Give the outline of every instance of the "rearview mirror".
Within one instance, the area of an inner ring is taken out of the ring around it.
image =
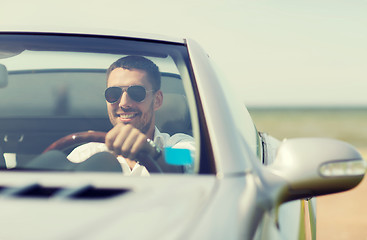
[[[314,138],[302,138],[286,140],[281,144],[274,162],[270,167],[272,174],[276,175],[285,181],[285,187],[278,198],[281,202],[339,192],[348,190],[358,185],[363,178],[366,170],[366,164],[359,152],[351,145],[344,142],[332,139]]]

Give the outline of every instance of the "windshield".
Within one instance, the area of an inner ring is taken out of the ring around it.
[[[183,45],[117,38],[105,38],[88,36],[58,35],[41,35],[9,34],[0,36],[0,148],[2,169],[36,169],[43,168],[33,162],[49,161],[40,159],[48,151],[51,158],[58,158],[61,152],[64,159],[74,164],[85,162],[98,152],[109,152],[117,158],[125,175],[138,175],[146,170],[147,174],[164,171],[165,167],[149,171],[147,166],[145,170],[141,170],[144,165],[143,160],[127,158],[105,146],[104,141],[105,136],[97,134],[108,132],[121,122],[137,129],[148,137],[153,150],[163,151],[163,160],[165,164],[174,166],[174,173],[197,173],[199,164],[197,146],[199,141],[198,130],[193,129],[192,119],[197,119],[195,108],[188,104],[188,98],[193,98],[187,54]],[[130,68],[116,67],[126,72],[133,73],[144,71],[146,82],[139,82],[135,79],[116,84],[116,80],[108,80],[119,71],[113,69],[109,77],[106,73],[111,65],[121,59],[128,61],[135,58],[139,61],[147,61],[158,67],[161,85],[159,89],[149,90],[153,84],[147,70],[141,70],[137,64]],[[114,102],[108,102],[106,88],[111,87],[120,94]],[[68,164],[56,170],[75,170]],[[151,137],[148,128],[153,121],[154,128]],[[129,108],[122,103],[128,95]],[[156,153],[144,152],[145,156],[154,157]],[[88,136],[80,136],[73,133],[85,132]],[[63,143],[52,144],[63,138]],[[131,85],[143,86],[127,89]],[[89,155],[83,158],[87,150]],[[75,148],[82,149],[79,153]],[[77,155],[77,161],[72,157]],[[89,169],[93,171],[101,169]]]

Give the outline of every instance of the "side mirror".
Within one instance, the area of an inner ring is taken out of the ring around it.
[[[0,64],[0,88],[5,88],[8,84],[8,72],[6,67],[4,66],[6,65]]]
[[[274,163],[269,167],[272,174],[278,176],[282,181],[280,195],[278,199],[282,202],[339,192],[351,189],[359,184],[363,178],[366,170],[366,163],[358,151],[351,145],[344,142],[332,139],[314,138],[301,138],[299,139],[293,139],[285,140],[280,146]]]

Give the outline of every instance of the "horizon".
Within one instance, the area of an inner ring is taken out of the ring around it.
[[[366,111],[367,114],[367,105],[353,105],[347,106],[327,105],[246,105],[246,106],[249,111],[252,110],[267,110],[265,111],[272,110],[298,110],[303,111],[312,110],[310,111],[317,110],[333,110],[342,111],[340,110],[347,111]]]

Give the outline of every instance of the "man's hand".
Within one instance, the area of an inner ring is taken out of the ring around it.
[[[114,128],[109,131],[106,135],[105,143],[109,150],[113,151],[117,155],[121,155],[125,158],[131,159],[132,160],[136,159],[138,153],[142,151],[149,151],[151,148],[147,141],[147,136],[134,127],[130,124],[118,123],[120,124],[115,125]]]
[[[106,135],[105,143],[109,150],[113,151],[117,155],[122,155],[125,159],[129,165],[132,170],[136,162],[135,161],[139,153],[144,153],[150,155],[150,157],[153,157],[159,166],[160,170],[158,171],[169,172],[178,173],[176,172],[182,173],[183,171],[181,166],[170,165],[165,162],[163,155],[158,153],[155,147],[148,143],[147,136],[131,125],[127,124],[119,123],[114,128],[109,131]],[[148,169],[156,169],[156,164],[149,161],[144,161],[144,159],[139,159],[139,161],[143,160],[143,165]],[[149,167],[152,163],[154,166]]]

